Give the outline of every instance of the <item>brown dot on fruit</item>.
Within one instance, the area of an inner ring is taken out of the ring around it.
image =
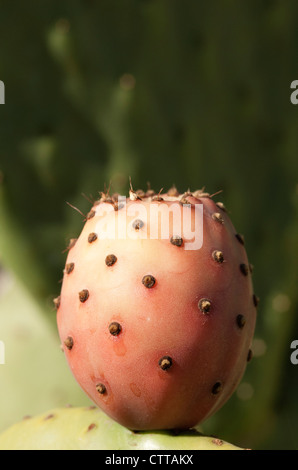
[[[59,296],[53,299],[54,307],[58,310],[60,306],[61,302],[61,296]]]
[[[216,212],[212,214],[212,219],[222,224],[224,223],[224,220],[221,214],[217,212]]]
[[[93,210],[89,211],[89,212],[86,217],[87,219],[88,220],[94,217],[96,213],[94,210]]]
[[[142,280],[143,285],[147,288],[151,288],[155,285],[156,281],[156,279],[151,275],[145,275]]]
[[[105,259],[105,264],[110,267],[111,266],[115,264],[117,260],[117,257],[113,254],[109,254],[111,255],[107,255]]]
[[[97,384],[96,385],[96,389],[98,393],[102,395],[106,393],[106,386],[104,384],[100,383],[99,383]]]
[[[122,329],[121,325],[117,322],[111,322],[109,326],[109,331],[111,335],[115,336],[119,335]]]
[[[223,444],[223,440],[216,438],[215,437],[212,441],[212,443],[218,446],[222,446]]]
[[[170,240],[171,244],[172,244],[179,247],[182,246],[183,242],[183,239],[179,236],[172,236]]]
[[[159,361],[159,367],[163,370],[167,370],[171,367],[173,362],[171,357],[169,356],[163,356]]]
[[[122,209],[124,206],[124,204],[123,203],[115,202],[113,204],[114,211],[118,211]]]
[[[253,357],[253,353],[251,349],[249,349],[247,357],[247,362],[250,362],[251,361]]]
[[[136,190],[135,192],[132,188],[132,186],[130,183],[131,187],[131,188],[129,192],[129,196],[131,201],[135,201],[140,200],[142,199],[137,195]]]
[[[53,418],[54,418],[54,414],[50,414],[48,415],[43,419],[45,420],[49,420]]]
[[[75,265],[72,261],[71,263],[66,264],[65,270],[66,274],[70,274],[74,269]]]
[[[241,329],[245,326],[246,320],[244,316],[245,315],[240,314],[238,316],[237,314],[236,320],[237,326]]]
[[[180,199],[179,202],[181,205],[185,205],[189,206],[190,204],[190,203],[187,198],[188,197],[183,195]]]
[[[224,204],[221,202],[216,202],[216,206],[225,212],[226,212],[226,208]]]
[[[218,263],[223,263],[224,259],[224,257],[222,251],[218,250],[214,250],[212,254],[212,256],[213,260],[217,262]]]
[[[218,381],[218,382],[215,383],[212,388],[212,394],[215,395],[216,395],[221,392],[222,388],[222,383]]]
[[[73,348],[74,342],[72,337],[70,336],[69,336],[65,339],[64,344],[68,350],[71,350]]]
[[[80,302],[84,303],[89,297],[89,291],[87,289],[83,289],[83,290],[79,292],[79,298]]]
[[[238,233],[237,233],[235,235],[236,238],[239,242],[240,243],[243,245],[244,245],[244,236],[242,234]]]
[[[253,303],[255,307],[257,307],[259,303],[259,299],[260,301],[259,297],[257,297],[254,293],[253,295]]]
[[[160,202],[164,201],[163,197],[158,194],[159,195],[156,195],[152,197],[152,201],[156,202]]]
[[[207,298],[203,298],[199,300],[198,306],[202,313],[207,314],[209,313],[211,308],[211,304],[210,300],[206,299]]]
[[[142,220],[138,219],[137,218],[134,222],[133,220],[132,226],[136,231],[140,230],[144,225],[144,222]]]
[[[93,232],[89,234],[88,237],[88,242],[91,243],[92,243],[97,240],[98,237],[96,233]]]
[[[88,426],[87,431],[88,432],[89,432],[97,427],[95,423],[92,423]]]
[[[248,267],[245,263],[241,263],[239,267],[242,274],[246,276],[247,276],[249,272],[249,268]]]

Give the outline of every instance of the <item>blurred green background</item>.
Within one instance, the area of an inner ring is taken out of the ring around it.
[[[214,199],[224,202],[238,231],[244,234],[249,258],[254,267],[253,278],[255,291],[261,300],[258,311],[258,322],[253,346],[254,356],[236,393],[220,411],[203,425],[204,431],[243,446],[258,449],[298,449],[298,367],[290,362],[290,343],[298,337],[297,293],[298,187],[298,107],[290,102],[290,83],[298,77],[298,3],[294,0],[211,1],[187,0],[27,0],[1,0],[0,5],[0,79],[5,83],[6,103],[0,109],[0,338],[5,347],[5,364],[0,365],[0,431],[25,416],[70,403],[78,406],[89,402],[71,375],[59,346],[52,299],[59,294],[68,240],[77,236],[82,228],[82,217],[67,205],[66,200],[86,213],[91,205],[83,195],[96,197],[112,179],[112,190],[127,194],[130,175],[135,188],[146,188],[148,180],[154,189],[169,188],[174,182],[180,191],[205,187],[208,192],[224,191]]]

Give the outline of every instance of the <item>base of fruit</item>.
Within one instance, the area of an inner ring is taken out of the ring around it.
[[[112,420],[98,408],[90,407],[67,407],[54,409],[35,417],[26,417],[20,422],[13,425],[0,435],[0,450],[157,450],[243,450],[238,447],[217,438],[205,436],[195,430],[184,431],[180,433],[176,433],[168,431],[144,432],[135,432],[131,431]]]

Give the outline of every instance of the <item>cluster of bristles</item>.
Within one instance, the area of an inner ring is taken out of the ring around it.
[[[146,200],[150,197],[151,202],[160,202],[165,201],[161,194],[162,194],[163,188],[162,187],[158,193],[151,189],[149,182],[147,191],[140,189],[134,191],[130,180],[129,197],[131,201],[137,201]],[[192,192],[189,190],[181,195],[174,184],[166,193],[168,197],[179,198],[180,204],[191,204],[188,199],[189,197],[202,198],[211,198],[220,192],[212,194],[205,192],[204,188]],[[116,212],[125,206],[119,201],[120,193],[115,193],[110,196],[110,187],[102,192],[100,192],[101,197],[97,200],[93,200],[92,198],[86,198],[91,201],[94,207],[102,203],[111,204]],[[96,213],[93,208],[84,218],[87,220],[93,218]],[[215,213],[214,218],[223,224],[223,219],[220,213]],[[217,202],[216,204],[221,210],[225,211],[225,205],[221,202]],[[80,210],[70,204],[68,204],[83,215]]]
[[[177,198],[181,204],[191,204],[187,199],[191,196],[198,198],[210,198],[214,196],[202,190],[198,190],[192,193],[188,191],[181,195],[174,186],[167,192],[167,196]],[[131,201],[143,200],[149,198],[153,201],[161,202],[164,200],[161,194],[162,190],[156,194],[149,186],[147,191],[140,190],[134,191],[131,185],[129,195]],[[101,198],[97,201],[93,201],[93,207],[99,204],[104,203],[112,204],[115,210],[120,210],[121,206],[118,202],[119,194],[114,194],[110,197],[109,190],[101,194]],[[201,298],[198,302],[198,310],[204,315],[209,315],[212,311],[212,300],[205,298]],[[172,357],[165,355],[159,359],[158,364],[161,370],[167,371],[174,366],[174,361]],[[140,281],[146,289],[153,289],[158,280],[151,274],[145,274]],[[114,337],[118,337],[123,331],[120,323],[113,321],[108,326],[109,333]],[[220,250],[213,250],[212,255],[213,261],[220,264],[225,262],[224,253]],[[90,293],[88,289],[84,288],[78,294],[78,302],[84,304],[90,297]],[[115,265],[118,257],[114,254],[106,254],[105,263],[108,268]],[[252,272],[252,265],[243,263],[239,263],[239,271],[245,276]],[[246,323],[245,315],[239,314],[235,318],[236,325],[239,329],[243,329]],[[169,241],[173,245],[179,247],[183,246],[184,240],[178,236],[172,236]],[[221,381],[217,381],[211,388],[212,394],[216,395],[221,391],[223,386]],[[64,340],[64,344],[67,350],[71,351],[74,345],[74,340],[70,335]],[[144,227],[144,222],[139,219],[135,219],[132,224],[133,229],[137,231]],[[64,271],[65,275],[69,275],[75,270],[75,264],[72,262],[66,264]],[[216,212],[212,214],[213,221],[223,224],[224,220],[220,212]],[[106,386],[102,383],[97,383],[96,388],[97,392],[102,395],[107,393]],[[98,234],[91,232],[88,236],[88,243],[93,244],[98,238]],[[239,243],[244,245],[244,237],[240,234],[236,232],[235,236]],[[93,218],[96,213],[93,208],[86,216],[87,220]],[[60,296],[54,299],[55,308],[59,310],[60,302]],[[255,293],[252,300],[255,307],[257,307],[259,300]],[[71,239],[68,248],[69,251],[75,244],[77,239]],[[226,211],[223,203],[217,202],[216,204],[220,210]],[[249,349],[247,357],[248,363],[252,358],[252,350]]]

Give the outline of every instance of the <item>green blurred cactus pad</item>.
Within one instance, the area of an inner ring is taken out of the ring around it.
[[[65,408],[56,408],[35,417],[25,417],[22,421],[11,426],[0,435],[0,450],[134,450],[242,450],[241,448],[214,437],[205,436],[194,429],[177,433],[167,431],[147,432],[134,432],[124,427],[112,420],[97,407],[67,407]]]

